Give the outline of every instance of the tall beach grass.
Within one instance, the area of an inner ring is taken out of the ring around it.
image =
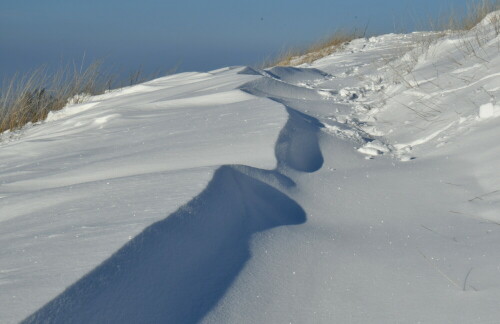
[[[69,103],[79,103],[89,96],[101,94],[108,90],[144,82],[163,75],[159,71],[150,75],[145,75],[141,67],[127,76],[119,78],[116,74],[104,70],[102,61],[96,61],[86,66],[65,65],[53,71],[44,66],[24,74],[16,74],[8,80],[4,80],[0,90],[0,133],[17,130],[29,123],[34,123],[44,120],[50,111],[56,111],[61,109]]]

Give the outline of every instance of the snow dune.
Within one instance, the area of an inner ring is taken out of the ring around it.
[[[202,73],[182,73],[91,98],[86,103],[71,106],[50,115],[47,121],[12,134],[3,134],[0,149],[0,323],[36,323],[282,323],[495,323],[499,319],[500,275],[500,218],[499,125],[497,96],[500,92],[500,38],[490,17],[469,32],[436,38],[433,34],[386,35],[352,41],[344,50],[308,65],[260,70],[242,66]]]
[[[245,168],[227,167],[218,168],[206,189],[193,200],[165,219],[150,226],[123,247],[110,258],[28,319],[25,323],[52,322],[71,323],[110,322],[187,323],[199,321],[216,304],[241,270],[250,256],[248,244],[252,234],[278,226],[304,223],[306,214],[298,204],[268,184],[246,174]],[[277,176],[263,174],[259,169],[248,171],[262,177]]]

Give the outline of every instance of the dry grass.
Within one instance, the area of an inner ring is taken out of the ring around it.
[[[116,76],[110,73],[102,73],[102,65],[99,60],[85,68],[68,65],[51,74],[46,67],[42,67],[24,75],[16,75],[2,85],[0,92],[0,133],[9,130],[17,130],[29,123],[34,123],[44,120],[50,111],[60,110],[69,103],[81,103],[87,96],[101,94],[110,89],[141,83],[159,76],[159,72],[149,76],[145,76],[141,68],[130,74],[126,80],[117,80]]]
[[[465,17],[460,21],[458,23],[453,29],[458,30],[470,30],[483,20],[488,14],[492,12],[500,9],[500,0],[483,0],[475,3],[469,3]]]
[[[425,29],[431,28],[430,30],[439,32],[450,31],[466,31],[470,30],[480,22],[490,13],[497,10],[500,10],[500,0],[486,0],[474,1],[470,0],[467,4],[465,13],[462,14],[454,8],[451,8],[446,14],[434,19],[430,18],[427,23]]]
[[[407,59],[402,61],[400,65],[394,67],[395,74],[409,74],[413,69],[422,55],[432,55],[429,49],[441,39],[447,36],[455,36],[459,41],[457,47],[460,50],[467,56],[472,55],[479,57],[477,50],[481,48],[490,37],[485,29],[477,25],[488,16],[492,12],[500,9],[500,0],[480,0],[482,1],[469,2],[465,14],[459,14],[457,10],[450,9],[448,15],[435,19],[429,19],[428,23],[424,29],[429,29],[433,32],[424,32],[416,36],[416,41],[409,46],[401,49],[401,58],[404,54]],[[500,19],[499,15],[490,15],[488,23],[495,29],[496,35],[500,35]],[[470,37],[472,28],[474,29],[473,36],[475,37]],[[390,62],[386,62],[388,66],[392,67]]]
[[[432,32],[424,32],[415,35],[415,42],[401,49],[401,53],[397,58],[385,62],[386,67],[392,71],[393,82],[402,84],[407,88],[420,88],[420,82],[426,82],[431,84],[441,91],[445,90],[438,84],[428,80],[419,81],[418,73],[415,68],[419,62],[424,61],[428,55],[432,57],[440,46],[435,46],[444,36],[454,40],[456,51],[451,50],[449,57],[451,63],[461,66],[465,62],[469,62],[471,57],[487,65],[492,54],[487,52],[483,47],[489,42],[500,34],[500,13],[489,14],[500,9],[500,0],[483,0],[468,3],[466,14],[461,14],[451,9],[446,17],[436,20],[429,20],[427,27],[431,27]],[[417,110],[402,102],[396,102],[404,107],[413,111],[421,118],[429,121],[438,116],[441,111],[438,103],[428,99],[414,101],[422,108]],[[464,80],[468,85],[473,79]],[[440,74],[436,66],[436,75]],[[483,20],[487,24],[480,24]]]
[[[35,123],[45,119],[50,111],[62,109],[71,100],[74,104],[84,99],[86,95],[94,95],[103,93],[107,89],[140,83],[161,75],[157,74],[148,78],[143,76],[142,69],[130,74],[128,80],[116,83],[116,78],[112,76],[104,76],[100,71],[101,64],[97,62],[84,69],[71,66],[61,69],[55,73],[49,73],[45,67],[23,76],[16,76],[3,85],[0,91],[0,133],[9,130],[16,130],[29,123]],[[500,9],[500,0],[483,0],[470,2],[464,16],[451,9],[446,18],[429,21],[430,29],[441,32],[427,35],[418,45],[421,51],[413,53],[417,56],[428,49],[430,45],[449,32],[458,32],[467,31],[473,28],[491,12]],[[288,49],[276,59],[263,63],[261,67],[288,66],[310,63],[329,55],[341,49],[352,40],[365,36],[366,30],[362,32],[336,32],[330,37],[313,45],[305,50]],[[500,34],[500,17],[491,15],[491,22],[495,29],[497,35]],[[476,50],[470,40],[463,47],[469,52]],[[482,41],[478,33],[477,42],[481,45]],[[402,71],[411,70],[412,66]],[[394,70],[401,71],[401,66]]]
[[[19,129],[28,123],[34,123],[45,119],[49,111],[61,109],[66,105],[69,99],[81,94],[90,94],[90,95],[102,93],[110,85],[102,81],[99,74],[100,63],[94,63],[85,69],[73,67],[67,67],[59,70],[54,73],[49,73],[45,67],[40,68],[31,73],[20,76],[16,75],[7,83],[2,86],[2,90],[0,96],[0,132]]]
[[[276,59],[263,63],[261,67],[286,66],[298,65],[306,63],[311,63],[319,59],[329,55],[341,49],[346,44],[355,39],[364,36],[356,31],[350,33],[346,32],[337,32],[328,38],[313,45],[305,50],[290,49],[279,55]]]
[[[471,1],[468,3],[466,13],[462,15],[457,14],[455,10],[450,10],[451,14],[447,18],[446,23],[436,24],[434,30],[439,31],[434,34],[440,36],[433,39],[427,46],[423,46],[424,49],[428,49],[430,44],[432,44],[443,36],[450,35],[458,36],[459,44],[457,48],[463,52],[467,56],[474,56],[480,59],[484,59],[478,53],[491,38],[489,30],[492,26],[497,37],[500,33],[500,16],[497,14],[490,15],[490,13],[500,10],[500,0],[483,0],[479,1]],[[486,20],[487,25],[480,25],[482,20]]]

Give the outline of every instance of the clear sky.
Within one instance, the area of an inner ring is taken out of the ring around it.
[[[44,64],[51,66],[74,61],[81,62],[85,52],[86,62],[96,59],[104,59],[106,65],[128,72],[142,66],[147,72],[159,69],[167,70],[177,65],[179,71],[194,70],[204,71],[224,66],[256,64],[288,47],[303,46],[328,35],[338,29],[352,30],[356,28],[363,29],[368,23],[368,31],[372,34],[415,30],[431,17],[445,14],[451,7],[463,9],[467,0],[312,0],[304,1],[288,0],[94,0],[0,0],[0,79],[17,71],[24,72]]]

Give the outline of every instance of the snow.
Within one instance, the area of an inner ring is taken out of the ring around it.
[[[88,323],[92,322],[149,323],[419,323],[497,323],[500,292],[500,181],[499,162],[500,109],[496,99],[500,89],[500,41],[493,14],[471,31],[441,35],[431,33],[391,34],[353,41],[342,50],[308,65],[260,70],[247,67],[230,67],[206,73],[182,73],[77,101],[50,115],[44,122],[0,135],[0,323]]]
[[[479,118],[481,119],[485,119],[500,116],[500,107],[499,105],[495,105],[491,103],[486,103],[488,104],[481,105],[479,109]]]

